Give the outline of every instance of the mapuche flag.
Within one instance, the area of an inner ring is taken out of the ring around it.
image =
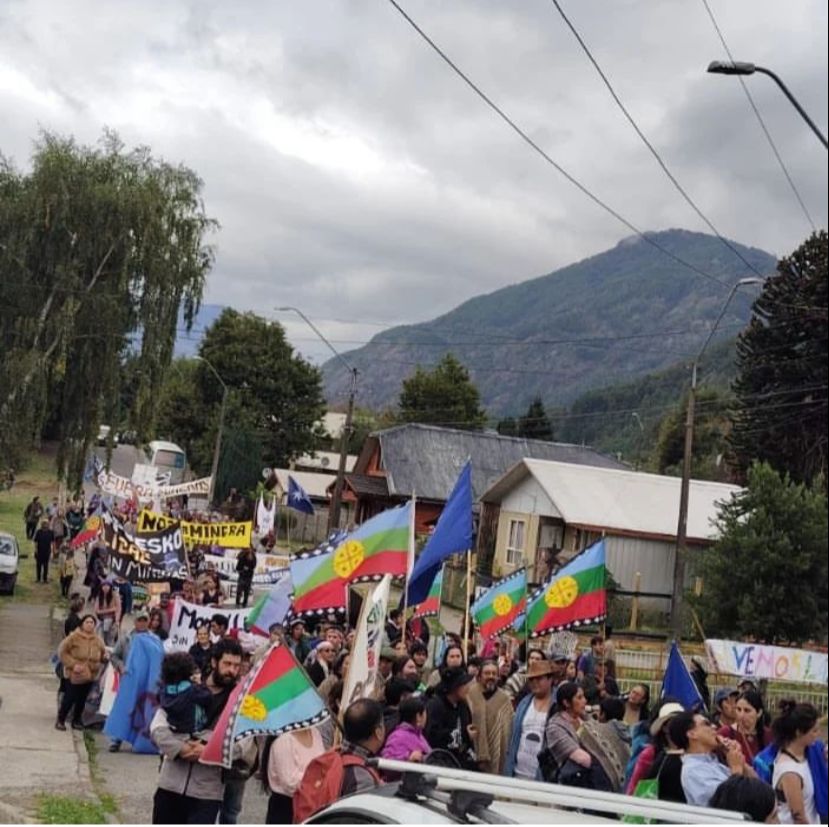
[[[531,637],[539,636],[549,632],[602,621],[606,616],[606,557],[604,540],[600,540],[574,558],[559,570],[531,596],[528,605],[527,627]]]
[[[222,765],[229,768],[232,764],[233,744],[245,738],[264,735],[275,736],[287,731],[311,726],[327,718],[330,713],[307,674],[299,665],[287,647],[276,641],[261,660],[232,692],[208,742],[200,758],[201,763]]]
[[[333,561],[334,551],[346,536],[343,531],[331,535],[328,540],[312,551],[292,555],[289,564],[291,580],[293,588],[291,615],[297,617],[321,615],[336,611],[344,611],[346,607],[346,583],[334,572]]]
[[[78,533],[69,543],[70,549],[76,549],[84,544],[93,540],[99,536],[102,526],[102,518],[97,514],[93,514],[86,519],[82,527]]]
[[[441,567],[433,582],[426,599],[415,607],[412,614],[412,619],[425,618],[439,615],[441,602],[444,567]]]
[[[526,569],[520,569],[492,585],[471,607],[472,620],[479,628],[482,637],[487,640],[496,636],[515,622],[516,618],[523,613],[526,605],[526,590],[527,582]]]
[[[406,577],[412,525],[412,504],[410,500],[404,505],[387,510],[368,520],[347,535],[335,549],[331,560],[334,573],[346,583],[377,580],[388,574],[394,577]]]

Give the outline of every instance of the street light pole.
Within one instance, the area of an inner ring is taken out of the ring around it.
[[[345,422],[340,440],[340,450],[338,468],[328,516],[328,529],[329,533],[339,528],[342,496],[343,491],[348,450],[348,443],[353,430],[353,416],[357,385],[358,372],[333,346],[322,333],[304,313],[295,307],[286,306],[275,308],[279,312],[294,312],[305,322],[346,368],[350,375],[350,385]]]
[[[200,356],[193,357],[205,364],[214,375],[223,388],[218,428],[214,448],[208,497],[208,507],[213,503],[220,456],[222,434],[226,411],[226,406],[228,391],[228,387],[214,366],[206,359]]]
[[[733,285],[702,347],[693,362],[691,368],[691,384],[689,392],[685,424],[684,447],[677,534],[674,566],[670,624],[672,637],[676,640],[680,640],[683,626],[682,621],[684,594],[684,584],[687,559],[687,525],[694,428],[695,404],[699,363],[725,314],[730,303],[737,291],[744,286],[763,283],[763,279],[755,277],[741,279]]]
[[[747,62],[736,62],[712,61],[707,68],[708,73],[731,75],[750,75],[756,73],[764,74],[772,78],[797,111],[819,139],[825,148],[829,149],[827,139],[821,132],[779,76],[769,69]]]

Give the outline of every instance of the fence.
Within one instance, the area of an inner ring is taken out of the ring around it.
[[[637,684],[647,685],[653,698],[658,698],[661,688],[661,683],[667,661],[667,652],[664,648],[659,650],[616,650],[616,670],[620,689],[624,692]],[[813,704],[823,717],[829,708],[829,693],[826,687],[806,684],[797,685],[772,681],[768,681],[765,691],[766,705],[772,713],[780,699],[789,698]],[[740,678],[709,672],[708,684],[712,697],[718,688],[735,687]],[[708,671],[709,665],[704,654],[696,654],[692,655]]]

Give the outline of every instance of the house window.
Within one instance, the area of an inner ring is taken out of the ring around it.
[[[525,535],[525,522],[521,520],[510,520],[508,538],[506,552],[506,563],[509,565],[516,565],[524,561]]]

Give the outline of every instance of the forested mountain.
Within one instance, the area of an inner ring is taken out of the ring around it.
[[[670,367],[694,355],[727,295],[723,286],[699,275],[636,236],[607,251],[544,276],[473,298],[434,321],[389,329],[375,336],[368,345],[345,354],[360,372],[358,405],[379,410],[397,404],[402,380],[413,373],[417,365],[432,366],[450,351],[468,368],[489,416],[520,415],[537,395],[550,408],[568,406],[589,390],[621,384]],[[673,255],[729,284],[754,273],[715,236],[677,229],[648,234]],[[732,339],[750,316],[751,295],[738,293],[719,329],[718,339]],[[329,400],[342,399],[349,379],[338,362],[332,361],[323,366],[326,394]],[[759,273],[772,273],[777,260],[763,251],[734,244]]]

